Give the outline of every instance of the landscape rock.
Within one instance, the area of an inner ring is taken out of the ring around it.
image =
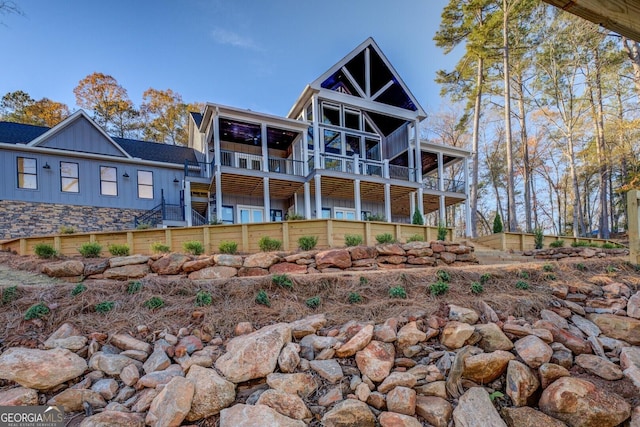
[[[509,362],[515,359],[514,355],[508,352],[498,350],[491,353],[484,353],[467,357],[464,363],[463,377],[480,384],[485,384],[494,380],[504,373]]]
[[[87,368],[87,364],[85,360],[69,350],[58,348],[47,350],[41,350],[15,347],[8,349],[0,355],[0,378],[16,382],[25,387],[40,390],[46,390],[82,375]]]
[[[570,427],[615,427],[630,417],[631,409],[630,405],[618,395],[604,390],[585,380],[569,377],[564,377],[557,380],[546,388],[543,392],[539,402],[539,407],[541,411],[550,416],[566,422]]]
[[[86,402],[90,404],[92,408],[101,408],[106,406],[106,401],[100,394],[92,390],[86,389],[75,389],[69,388],[56,395],[47,401],[47,405],[54,406],[62,406],[65,412],[77,412],[83,410],[83,403]]]
[[[293,419],[302,420],[313,416],[301,398],[296,395],[287,393],[281,391],[270,389],[261,394],[256,404],[261,405],[259,404],[265,405],[275,410],[279,413]]]
[[[195,271],[189,274],[189,280],[206,280],[227,279],[231,278],[237,275],[237,269],[232,267],[222,266],[215,266],[211,267],[208,267],[201,270]]]
[[[417,396],[416,401],[416,413],[423,418],[429,423],[435,427],[447,427],[451,418],[453,410],[452,406],[448,401],[441,397],[433,396]]]
[[[220,414],[219,427],[263,427],[267,426],[274,427],[305,427],[306,425],[303,421],[292,419],[281,414],[269,407],[264,405],[254,405],[238,404],[229,408],[223,409]]]
[[[190,369],[185,378],[194,384],[194,392],[189,411],[185,418],[188,421],[196,421],[217,414],[223,409],[229,406],[235,399],[235,385],[221,377],[215,370],[194,365]]]
[[[366,427],[374,427],[375,423],[375,417],[366,403],[353,399],[348,399],[338,403],[322,417],[322,425],[325,427],[347,427],[351,426]]]
[[[300,362],[300,357],[299,355],[300,347],[298,344],[290,342],[282,349],[278,358],[278,366],[281,372],[286,373],[293,373],[297,367]]]
[[[640,346],[640,320],[638,319],[610,314],[601,314],[591,313],[587,315],[587,319],[595,323],[601,330],[603,334],[612,338],[623,340],[633,345]]]
[[[273,265],[280,261],[280,257],[276,254],[272,252],[259,252],[254,254],[249,255],[244,259],[243,267],[250,268],[256,267],[259,268],[267,269]]]
[[[446,324],[441,333],[440,340],[442,344],[451,349],[457,349],[463,347],[466,341],[470,338],[474,331],[474,327],[466,323],[451,321]]]
[[[0,406],[38,406],[38,394],[36,390],[24,387],[17,387],[11,389],[0,391]]]
[[[146,264],[140,264],[126,265],[107,269],[103,274],[105,279],[118,280],[125,280],[132,279],[141,278],[147,275],[150,271],[150,267]]]
[[[529,335],[515,342],[515,348],[517,353],[529,367],[536,369],[540,367],[541,365],[550,361],[553,354],[552,348],[539,338],[533,335]]]
[[[110,268],[115,268],[132,265],[147,264],[149,260],[149,256],[139,255],[130,255],[132,256],[117,257],[113,257],[109,259],[109,264]]]
[[[401,386],[397,386],[387,393],[387,407],[389,411],[407,415],[414,415],[416,407],[416,391],[410,388]]]
[[[313,393],[318,387],[318,385],[313,375],[306,373],[294,373],[290,374],[272,373],[267,376],[267,383],[271,388],[292,394],[295,394],[301,397],[305,398]]]
[[[112,400],[116,395],[118,391],[118,383],[114,379],[108,378],[110,379],[101,379],[97,381],[91,386],[91,390],[92,390],[98,393],[107,401]]]
[[[402,349],[416,344],[425,340],[427,335],[417,327],[417,323],[414,321],[408,323],[404,326],[398,331],[396,336],[398,348]]]
[[[474,326],[475,330],[481,337],[480,341],[476,345],[481,348],[486,352],[490,352],[498,350],[510,351],[514,346],[513,342],[506,336],[499,326],[494,323],[488,323],[486,324],[479,324]]]
[[[503,418],[509,427],[566,427],[565,423],[549,416],[530,407],[524,406],[525,407],[509,408],[503,408],[501,412]]]
[[[131,386],[135,385],[138,381],[140,377],[140,373],[136,365],[130,364],[122,369],[120,373],[120,378],[126,386]]]
[[[565,368],[559,365],[551,363],[545,363],[539,367],[538,372],[540,379],[541,385],[543,389],[548,387],[552,383],[559,378],[564,377],[569,377],[570,375],[569,371]]]
[[[329,249],[331,250],[322,251],[317,253],[315,259],[318,270],[329,267],[335,267],[343,269],[351,267],[352,264],[351,257],[348,250],[344,249]]]
[[[541,320],[536,322],[534,326],[537,328],[542,328],[551,332],[554,341],[561,343],[571,350],[575,354],[588,354],[592,353],[591,345],[585,340],[580,337],[575,335],[568,331],[560,328],[553,323],[543,320]]]
[[[135,360],[120,354],[109,354],[101,351],[94,354],[89,361],[89,368],[95,370],[99,370],[108,375],[116,376],[120,375],[120,372],[127,366],[131,364],[141,365],[140,362],[135,361]]]
[[[176,427],[180,426],[182,422],[190,411],[195,389],[193,382],[187,379],[180,377],[174,377],[160,392],[153,400],[150,407],[145,420],[146,424],[155,427]]]
[[[317,372],[319,376],[326,379],[329,383],[334,384],[341,380],[344,376],[343,372],[339,363],[334,359],[329,359],[327,360],[314,360],[310,362],[310,365],[313,370]]]
[[[265,377],[276,369],[278,357],[283,346],[291,341],[291,325],[283,323],[267,326],[253,333],[231,339],[226,346],[226,353],[216,360],[215,367],[231,382],[238,383],[252,379]]]
[[[372,340],[364,349],[356,353],[356,364],[361,373],[370,379],[375,382],[381,382],[388,376],[394,363],[395,353],[395,347],[389,343],[383,343],[378,341]]]
[[[416,385],[417,381],[416,377],[412,374],[407,372],[392,372],[389,376],[385,378],[383,382],[377,387],[377,390],[382,393],[386,393],[398,386],[404,386],[402,387],[412,388]]]
[[[640,369],[640,347],[623,347],[620,352],[620,366],[623,370],[634,366]]]
[[[348,341],[337,349],[335,355],[340,358],[344,358],[353,356],[356,352],[364,348],[371,340],[373,336],[374,326],[372,325],[366,325]]]
[[[142,351],[148,354],[152,353],[152,346],[145,342],[132,337],[127,334],[112,334],[109,340],[111,344],[123,350],[133,350]]]
[[[379,421],[381,427],[422,427],[422,424],[415,418],[411,416],[401,414],[392,412],[382,412],[378,418],[378,423]]]
[[[183,265],[191,259],[189,257],[183,254],[175,253],[171,253],[163,256],[159,259],[155,261],[151,264],[151,270],[156,273],[160,275],[175,275],[180,273]]]
[[[101,412],[86,418],[80,423],[80,427],[144,427],[145,423],[142,415],[138,413],[130,413],[110,410],[108,411]]]
[[[274,265],[269,268],[269,274],[307,274],[307,265],[302,265],[295,263],[289,263],[283,262]]]
[[[487,392],[483,387],[472,387],[463,394],[460,398],[457,406],[453,411],[453,419],[456,427],[507,427],[493,405]]]
[[[633,295],[629,299],[627,302],[627,306],[626,310],[627,312],[627,316],[637,319],[640,319],[640,290]]]
[[[158,346],[148,358],[143,365],[144,371],[148,374],[157,371],[161,371],[165,369],[171,365],[171,361],[164,350]]]
[[[530,405],[535,403],[533,397],[535,392],[539,389],[540,383],[534,372],[526,365],[516,360],[510,360],[508,366],[506,380],[506,393],[511,398],[513,405],[518,407]]]
[[[69,260],[53,263],[45,264],[42,269],[42,272],[50,277],[66,277],[79,276],[83,275],[84,271],[84,265],[81,261],[75,260]]]
[[[239,268],[243,266],[243,257],[239,255],[225,254],[215,254],[213,257],[216,266],[225,266],[230,267]]]
[[[572,322],[583,332],[590,337],[597,337],[601,334],[601,330],[597,325],[583,317],[578,315],[573,315],[571,318]]]
[[[576,364],[589,372],[607,380],[613,381],[623,378],[623,373],[619,366],[599,356],[582,354],[577,356],[575,359]]]
[[[474,310],[456,305],[452,304],[449,304],[449,320],[462,322],[467,323],[471,325],[475,324],[479,319],[478,313]]]

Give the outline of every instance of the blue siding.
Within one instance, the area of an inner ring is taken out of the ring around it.
[[[64,128],[37,146],[78,152],[91,153],[121,157],[126,157],[123,153],[88,121],[83,116],[74,121]]]
[[[0,166],[2,173],[0,180],[0,200],[18,200],[22,201],[104,207],[139,209],[150,209],[160,203],[162,189],[167,203],[178,204],[180,200],[181,183],[183,178],[183,170],[158,167],[153,167],[142,164],[119,163],[116,159],[109,161],[66,156],[60,156],[15,150],[0,150]],[[18,188],[17,175],[17,157],[35,158],[37,162],[37,176],[38,186],[36,190]],[[60,178],[60,161],[79,163],[79,193],[62,193]],[[117,167],[118,196],[100,195],[100,166]],[[137,170],[153,171],[154,199],[139,199],[137,192]],[[46,162],[51,169],[42,169]],[[122,177],[126,172],[130,178]],[[177,178],[179,183],[172,182]]]

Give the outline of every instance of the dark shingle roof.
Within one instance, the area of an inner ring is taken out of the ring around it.
[[[117,143],[128,153],[133,157],[137,157],[146,160],[156,161],[160,162],[184,164],[185,160],[196,162],[197,160],[193,149],[187,147],[136,140],[112,137],[112,139]]]
[[[170,145],[145,141],[111,137],[118,144],[130,155],[135,158],[166,163],[183,164],[187,160],[195,162],[197,159],[193,149],[187,147]],[[49,127],[36,126],[24,124],[8,122],[0,122],[0,143],[6,143],[15,144],[22,143],[27,144],[48,131]]]
[[[199,128],[201,124],[203,117],[203,115],[199,113],[195,112],[191,112],[188,114],[190,114],[194,121],[197,127]]]
[[[23,143],[25,144],[30,142],[46,132],[50,128],[40,126],[28,125],[19,123],[7,122],[0,122],[0,142],[14,144]]]

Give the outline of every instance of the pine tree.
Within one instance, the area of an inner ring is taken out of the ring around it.
[[[498,213],[496,213],[493,224],[493,233],[499,233],[503,232],[503,225],[500,214]]]

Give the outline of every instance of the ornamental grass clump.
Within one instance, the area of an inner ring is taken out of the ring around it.
[[[40,244],[36,244],[34,248],[34,251],[36,255],[40,258],[47,259],[55,257],[57,255],[57,251],[54,249],[52,245],[42,243]]]
[[[363,238],[361,235],[357,235],[345,234],[344,238],[345,240],[345,245],[349,247],[362,245],[363,243]]]
[[[41,319],[50,313],[50,310],[48,306],[41,302],[33,305],[27,309],[24,316],[25,320]]]
[[[203,244],[199,241],[187,241],[183,243],[183,248],[188,254],[195,255],[200,255],[204,253],[204,248]]]
[[[280,240],[267,236],[263,236],[258,243],[260,250],[264,252],[268,252],[277,251],[281,249],[282,243]]]
[[[129,246],[126,244],[111,244],[113,245],[109,245],[108,249],[111,255],[116,256],[129,256],[130,252]]]
[[[298,245],[301,250],[306,251],[311,250],[315,248],[318,242],[318,237],[316,236],[303,236],[298,239]]]
[[[220,253],[225,254],[232,254],[230,255],[236,254],[238,249],[238,245],[236,242],[232,241],[224,241],[220,243],[219,248]]]

